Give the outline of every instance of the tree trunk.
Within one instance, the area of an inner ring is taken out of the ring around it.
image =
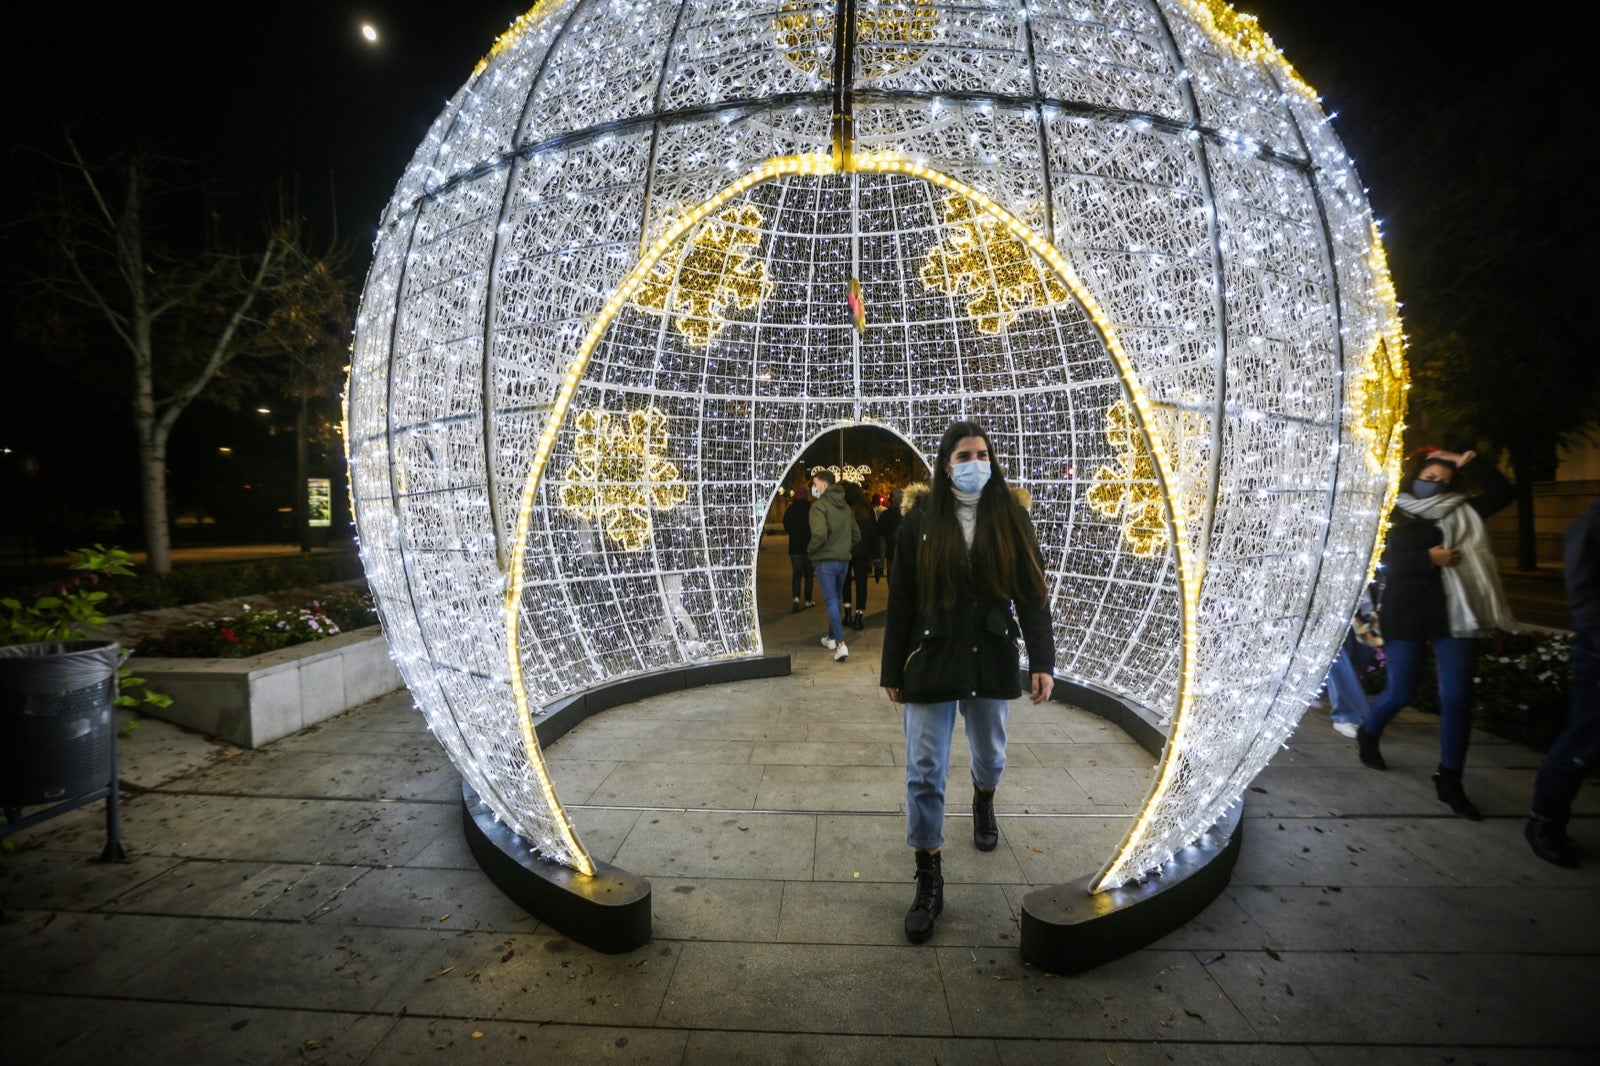
[[[1534,517],[1533,483],[1534,479],[1532,467],[1521,450],[1511,450],[1510,456],[1512,463],[1516,501],[1517,533],[1516,537],[1517,551],[1516,569],[1520,571],[1533,571],[1538,569],[1537,548]]]
[[[308,482],[308,447],[309,399],[302,395],[299,402],[295,426],[295,447],[296,451],[295,478],[293,489],[293,511],[301,553],[309,553],[312,549],[309,521]]]
[[[170,532],[168,517],[166,453],[166,441],[164,435],[158,441],[140,432],[141,498],[149,569],[153,574],[163,575],[169,573],[172,567]]]

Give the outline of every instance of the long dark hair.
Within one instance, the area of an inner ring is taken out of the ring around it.
[[[1036,555],[1036,547],[1027,516],[1012,494],[986,430],[975,421],[959,421],[948,428],[941,439],[929,492],[924,496],[923,537],[916,556],[919,607],[922,612],[950,609],[967,588],[1003,599],[1042,602],[1046,595],[1046,582]],[[948,469],[956,444],[968,437],[982,438],[989,451],[990,477],[980,496],[970,557],[956,514],[957,502]]]

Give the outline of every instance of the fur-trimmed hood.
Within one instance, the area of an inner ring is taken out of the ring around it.
[[[915,483],[902,488],[901,515],[908,514],[922,503],[932,486],[927,483]],[[1024,511],[1031,510],[1032,499],[1031,492],[1022,486],[1012,485],[1009,490],[1013,498]]]

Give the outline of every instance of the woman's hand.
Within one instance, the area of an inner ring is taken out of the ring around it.
[[[1437,460],[1450,463],[1459,468],[1469,462],[1476,457],[1476,452],[1472,450],[1457,453],[1440,450],[1429,454],[1428,461]]]
[[[1049,699],[1053,689],[1053,676],[1049,673],[1031,673],[1031,686],[1030,701],[1035,704],[1039,704]]]
[[[1428,549],[1429,559],[1432,564],[1439,567],[1453,567],[1457,565],[1462,557],[1460,549],[1436,546]]]
[[[898,704],[903,703],[901,689],[886,687],[884,690],[891,702]]]

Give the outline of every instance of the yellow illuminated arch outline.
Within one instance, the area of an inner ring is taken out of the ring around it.
[[[1174,466],[1153,418],[1153,409],[1111,324],[1089,291],[1057,249],[988,195],[947,175],[893,152],[850,153],[836,155],[807,153],[771,158],[679,217],[651,244],[601,309],[566,369],[548,419],[539,436],[520,499],[503,610],[510,680],[517,717],[528,759],[561,836],[581,873],[592,875],[596,868],[556,795],[537,739],[521,663],[519,632],[528,539],[536,492],[555,441],[590,357],[612,323],[646,281],[656,263],[694,227],[753,186],[783,177],[859,173],[909,174],[965,198],[993,217],[1052,268],[1093,322],[1113,360],[1148,439],[1161,492],[1166,502],[1182,592],[1180,661],[1181,681],[1170,733],[1153,784],[1134,825],[1095,880],[1094,889],[1126,876],[1121,868],[1125,858],[1146,833],[1160,802],[1170,790],[1186,739],[1187,714],[1192,702],[1196,614],[1201,575],[1191,556],[1184,515],[1173,499]]]

